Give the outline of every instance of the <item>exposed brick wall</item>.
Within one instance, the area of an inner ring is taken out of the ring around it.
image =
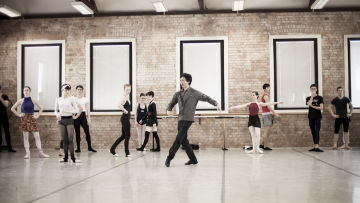
[[[329,104],[331,98],[337,96],[334,87],[345,84],[344,77],[344,49],[343,38],[345,34],[360,34],[360,12],[340,12],[318,13],[258,13],[238,14],[147,16],[117,17],[44,19],[10,20],[0,20],[0,84],[12,100],[16,101],[17,47],[17,41],[34,40],[66,40],[66,81],[74,85],[79,84],[85,84],[85,43],[87,39],[110,38],[136,38],[137,51],[137,93],[151,90],[155,92],[159,113],[165,113],[165,108],[175,90],[176,84],[176,37],[215,36],[228,36],[229,88],[229,106],[247,102],[249,91],[253,89],[261,90],[262,83],[270,81],[269,74],[269,35],[304,34],[322,34],[322,42],[323,88],[325,104]],[[310,146],[312,142],[306,114],[289,114],[280,116],[272,131],[271,146],[277,147]],[[223,120],[208,118],[194,123],[189,133],[190,142],[200,142],[203,147],[218,147],[222,146]],[[95,148],[108,148],[121,132],[121,125],[118,116],[93,116],[93,123],[91,128],[92,140]],[[226,119],[227,127],[227,147],[239,147],[250,143],[247,125],[247,118]],[[41,117],[38,122],[44,147],[49,148],[57,146],[60,138],[54,117]],[[176,134],[176,119],[171,119],[159,120],[159,133],[163,147],[169,147]],[[333,121],[329,114],[325,113],[321,133],[321,145],[330,146],[332,141]],[[353,115],[351,126],[351,141],[353,146],[360,146],[360,115]],[[16,147],[21,147],[23,143],[21,133],[16,129],[20,119],[12,117],[11,122],[12,141]],[[137,139],[136,129],[132,126],[130,146],[134,149]],[[84,149],[86,144],[84,137],[82,143]],[[34,146],[33,137],[30,144]]]

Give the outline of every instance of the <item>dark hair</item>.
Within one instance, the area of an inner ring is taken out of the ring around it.
[[[84,89],[82,85],[77,85],[76,87],[76,91],[79,87],[80,88],[83,90]]]
[[[140,97],[141,97],[146,95],[144,93],[140,93]]]
[[[1,86],[0,84],[0,91],[2,87]]]
[[[70,84],[66,84],[66,83],[62,85],[61,89],[62,89],[64,88],[62,87],[66,87],[64,89],[68,90],[71,90],[71,85]]]
[[[311,83],[310,88],[315,87],[317,88],[317,85],[316,84],[312,84]]]
[[[270,87],[270,84],[266,83],[263,85],[263,90],[264,90],[268,87]]]
[[[191,85],[192,80],[192,76],[190,74],[186,73],[182,73],[180,77],[180,78],[184,77],[187,82],[189,82],[189,85]]]
[[[24,86],[24,88],[22,89],[28,88],[31,92],[31,88],[28,86]]]
[[[149,96],[154,97],[154,92],[152,91],[150,91],[146,93],[146,96]]]
[[[252,91],[253,94],[254,92],[258,99],[259,97],[259,93],[256,91]]]
[[[340,89],[344,89],[340,86],[338,88],[337,86],[337,91]]]

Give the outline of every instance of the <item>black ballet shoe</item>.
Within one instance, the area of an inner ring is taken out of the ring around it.
[[[67,162],[68,162],[68,159],[67,158],[63,158],[59,160],[60,163]]]
[[[307,150],[311,152],[316,151],[316,148],[311,148],[313,149]]]
[[[17,151],[12,148],[10,148],[9,147],[8,152],[15,152]]]
[[[319,148],[315,148],[315,152],[325,152]]]
[[[70,159],[74,162],[72,163],[81,163],[81,160],[77,159],[74,157],[73,157]]]
[[[165,166],[167,167],[171,166],[170,165],[171,160],[169,156],[168,156],[165,162]]]
[[[144,149],[140,147],[141,148],[136,148],[137,151],[142,151],[140,152],[144,151]]]
[[[196,161],[189,160],[189,161],[184,164],[187,165],[191,165],[191,164],[195,165],[199,162],[195,160]]]
[[[271,151],[272,149],[268,147],[264,147],[263,150]]]
[[[96,150],[92,148],[88,148],[88,151],[94,152],[98,152]]]
[[[264,149],[264,145],[259,145],[259,148]]]
[[[82,151],[80,149],[76,149],[75,152],[78,153]]]

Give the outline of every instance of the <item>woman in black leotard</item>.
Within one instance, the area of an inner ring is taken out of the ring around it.
[[[137,106],[137,110],[135,114],[135,125],[137,130],[138,136],[138,142],[140,148],[144,142],[145,136],[146,124],[147,120],[147,116],[148,112],[147,111],[146,98],[144,93],[141,93],[140,96],[140,100]]]
[[[124,87],[124,95],[121,100],[118,106],[123,112],[122,116],[121,117],[122,130],[122,134],[114,143],[110,149],[110,153],[115,156],[119,156],[116,154],[115,150],[118,144],[125,139],[124,146],[125,144],[125,153],[126,157],[127,157],[131,156],[128,149],[130,137],[130,120],[131,106],[130,99],[131,85],[129,84],[125,84]]]

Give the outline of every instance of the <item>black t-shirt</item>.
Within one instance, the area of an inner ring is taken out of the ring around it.
[[[311,107],[309,107],[308,118],[315,119],[317,119],[322,118],[321,110],[318,110]],[[324,103],[323,101],[323,97],[322,97],[318,95],[313,98],[312,105],[315,106],[320,107],[318,106],[321,106],[319,105]],[[310,99],[311,98],[310,96],[306,98],[306,106],[307,104],[307,103]]]
[[[347,116],[347,104],[351,102],[349,98],[345,97],[344,96],[341,100],[339,97],[337,97],[332,100],[331,104],[335,105],[336,113],[336,114],[340,116],[340,118],[346,118]]]
[[[1,117],[6,116],[7,118],[7,106],[6,108],[0,100],[0,115]],[[9,99],[7,95],[3,94],[2,97],[3,100],[7,100],[8,101]]]

